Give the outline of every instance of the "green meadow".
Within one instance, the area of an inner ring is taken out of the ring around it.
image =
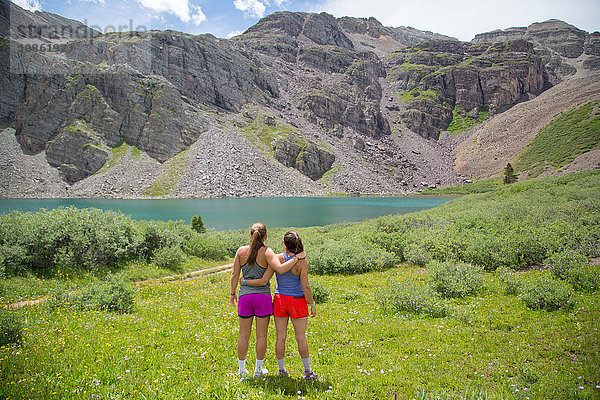
[[[236,247],[246,242],[246,231],[197,233],[184,223],[136,222],[115,213],[70,209],[0,216],[0,300],[3,305],[42,298],[44,302],[1,310],[0,399],[351,399],[600,399],[600,265],[600,172],[593,171],[560,177],[538,179],[507,185],[489,185],[433,209],[405,215],[392,215],[358,223],[298,229],[307,250],[312,284],[321,295],[316,317],[309,320],[308,336],[312,365],[320,380],[304,382],[291,327],[288,336],[286,365],[292,376],[277,377],[274,353],[275,331],[272,323],[265,366],[271,373],[264,378],[239,382],[237,377],[236,344],[238,331],[236,308],[229,304],[229,273],[191,275],[188,273],[229,263]],[[268,244],[278,251],[285,228],[270,229]],[[253,367],[253,337],[248,365]]]

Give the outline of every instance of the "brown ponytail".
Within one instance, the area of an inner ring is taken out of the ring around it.
[[[247,259],[246,264],[248,265],[255,264],[259,249],[264,246],[263,240],[264,241],[267,233],[266,226],[262,223],[256,223],[252,225],[250,232],[250,252]]]
[[[301,239],[298,234],[294,231],[288,231],[284,236],[284,243],[288,251],[295,254],[301,253],[304,249]]]

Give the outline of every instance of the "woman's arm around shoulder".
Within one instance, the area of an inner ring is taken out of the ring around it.
[[[264,286],[268,283],[272,276],[273,276],[274,272],[273,268],[269,265],[268,266],[262,278],[258,279],[244,279],[240,278],[240,283],[241,285],[252,286]]]
[[[267,248],[265,254],[266,260],[267,258],[268,265],[272,267],[275,272],[279,274],[282,274],[288,271],[300,260],[305,259],[305,253],[303,252],[298,254],[294,257],[286,262],[282,263],[281,262],[278,256],[274,253],[272,249]]]

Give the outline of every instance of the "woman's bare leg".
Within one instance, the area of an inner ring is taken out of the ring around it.
[[[304,317],[302,318],[296,318],[292,319],[292,325],[294,326],[295,336],[296,340],[298,344],[298,350],[300,354],[301,358],[309,358],[309,351],[307,342],[306,337],[306,333],[308,317]]]
[[[284,358],[285,354],[285,344],[287,336],[288,317],[275,317],[276,333],[276,357],[280,360]]]
[[[265,317],[261,318],[257,317],[256,320],[256,334],[257,338],[256,347],[256,358],[263,361],[266,355],[267,344],[268,324],[269,326],[270,317]]]
[[[254,317],[249,318],[239,318],[239,334],[237,346],[237,354],[239,360],[245,360],[247,355],[249,344],[250,335],[251,335],[253,321]]]

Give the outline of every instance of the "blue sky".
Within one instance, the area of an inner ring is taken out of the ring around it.
[[[374,17],[387,26],[409,26],[455,37],[468,42],[477,33],[517,26],[523,26],[553,18],[561,19],[589,32],[600,30],[600,0],[505,0],[497,2],[461,0],[242,0],[11,0],[17,4],[29,10],[47,11],[83,22],[103,32],[111,29],[125,31],[131,26],[134,30],[155,29],[170,29],[194,34],[211,33],[218,37],[228,37],[241,33],[264,16],[280,10],[316,12],[326,11],[336,16]]]

